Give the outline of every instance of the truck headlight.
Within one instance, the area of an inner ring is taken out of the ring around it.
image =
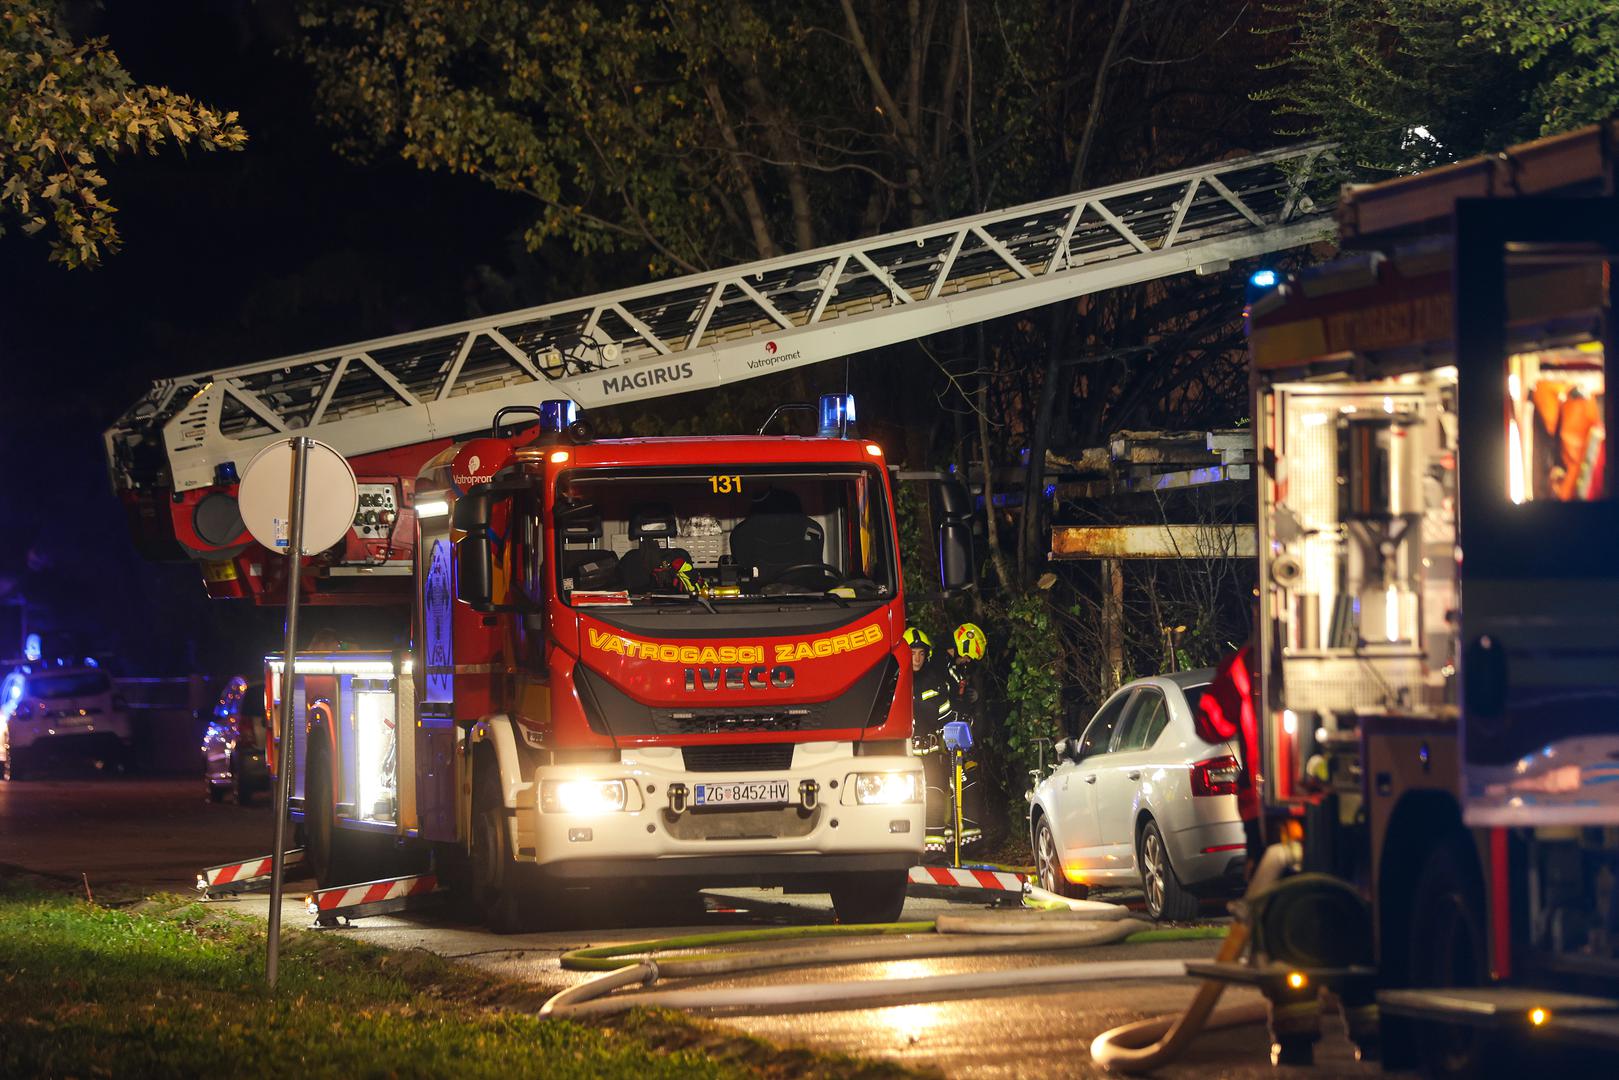
[[[857,802],[862,805],[891,805],[922,802],[921,777],[918,772],[891,772],[887,773],[860,773],[854,775],[854,784]]]
[[[627,795],[625,781],[620,780],[595,780],[544,781],[541,790],[541,807],[544,812],[589,815],[623,811],[626,807]]]

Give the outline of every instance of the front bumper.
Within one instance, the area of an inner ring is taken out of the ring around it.
[[[540,767],[536,772],[533,799],[516,810],[515,858],[539,866],[544,875],[571,880],[631,876],[694,877],[716,884],[771,884],[805,876],[861,870],[901,870],[918,862],[924,843],[923,802],[860,806],[848,778],[853,773],[915,773],[917,794],[921,793],[921,763],[911,756],[854,756],[852,743],[799,743],[786,771],[688,772],[680,748],[626,749],[620,762]],[[546,781],[609,780],[624,779],[629,787],[626,810],[589,814],[544,811],[538,794]],[[692,808],[696,784],[787,779],[788,806]],[[685,808],[676,811],[670,789],[679,784],[686,788]]]

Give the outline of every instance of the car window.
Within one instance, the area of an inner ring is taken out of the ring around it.
[[[1126,718],[1119,728],[1119,732],[1113,748],[1114,752],[1124,752],[1142,750],[1151,746],[1167,722],[1167,706],[1163,694],[1156,689],[1144,688],[1136,694]]]
[[[110,682],[106,674],[99,672],[73,672],[71,673],[30,675],[27,680],[26,694],[42,699],[90,696],[105,693],[110,689]]]
[[[1131,695],[1129,692],[1121,692],[1107,703],[1097,714],[1086,729],[1080,743],[1079,758],[1082,760],[1108,752],[1114,730]]]

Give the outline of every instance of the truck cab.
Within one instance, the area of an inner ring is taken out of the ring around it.
[[[576,423],[554,422],[516,436],[473,439],[429,461],[414,486],[418,591],[410,668],[387,671],[395,691],[379,711],[415,738],[365,734],[361,696],[376,689],[356,668],[345,692],[338,670],[393,662],[384,653],[333,657],[332,685],[302,685],[305,709],[325,709],[333,734],[309,744],[326,762],[307,766],[298,794],[318,873],[351,877],[342,831],[390,827],[460,868],[481,912],[494,926],[518,926],[523,908],[560,890],[589,885],[767,885],[830,893],[844,921],[884,921],[898,916],[908,870],[921,856],[924,838],[922,769],[911,753],[910,669],[890,474],[877,443],[842,435],[591,440]],[[971,564],[960,507],[939,528],[946,587],[962,587]],[[347,801],[341,791],[368,786],[354,771],[366,757],[394,777]]]

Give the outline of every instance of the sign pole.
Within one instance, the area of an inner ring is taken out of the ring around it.
[[[287,594],[285,620],[284,659],[280,690],[279,742],[276,779],[270,901],[268,927],[266,971],[267,984],[273,990],[277,983],[286,825],[289,813],[290,783],[294,741],[292,737],[292,705],[297,635],[300,569],[303,550],[305,497],[310,437],[296,436],[291,439],[293,455],[289,508],[290,526],[290,547],[287,553]]]

